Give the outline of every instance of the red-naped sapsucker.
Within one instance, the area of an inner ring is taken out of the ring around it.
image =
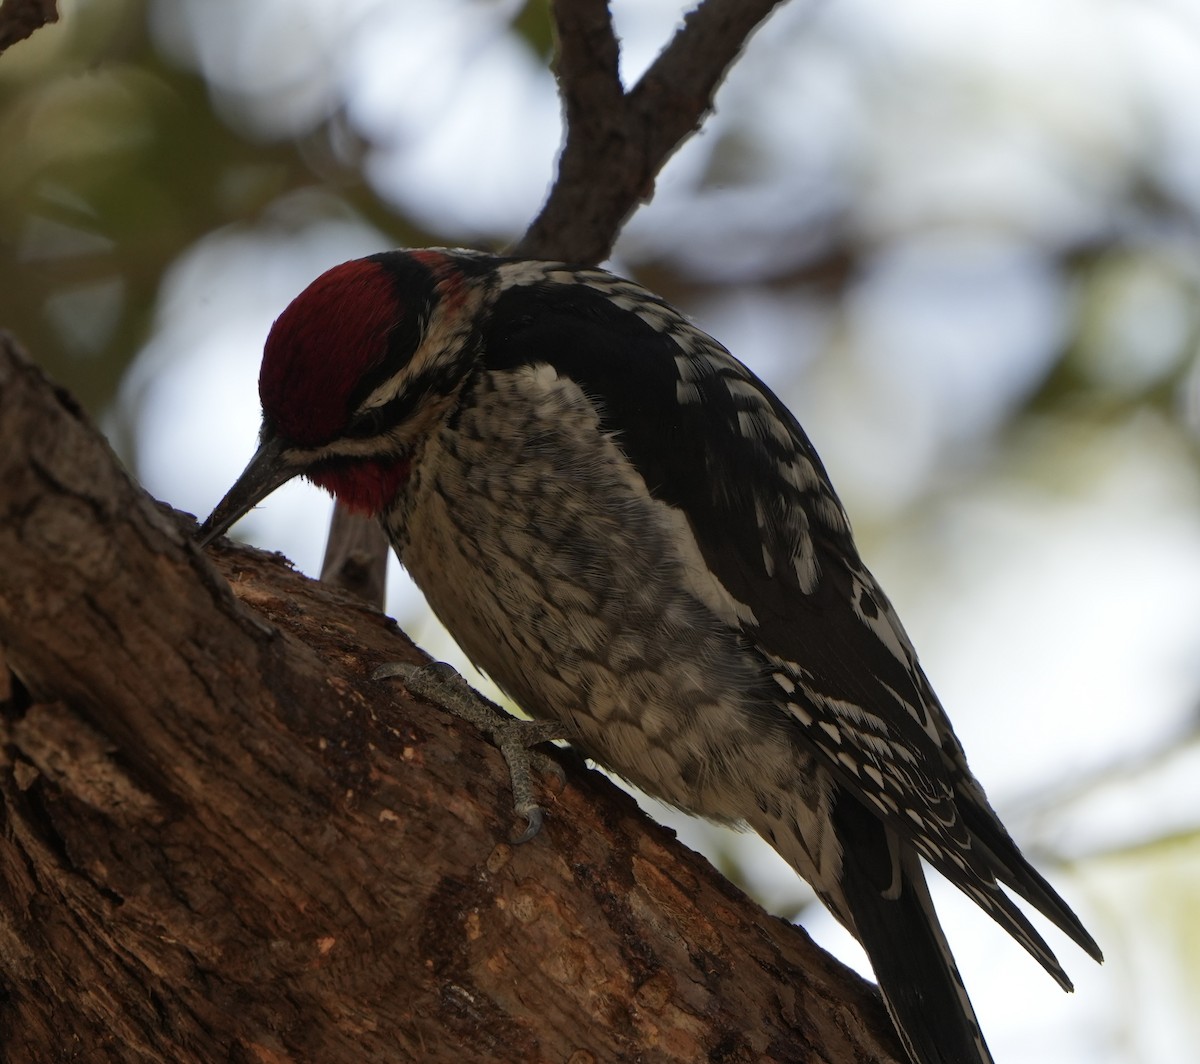
[[[463,651],[534,719],[646,793],[696,815],[753,827],[799,872],[866,950],[903,1043],[915,1064],[983,1064],[991,1058],[929,898],[922,858],[973,899],[1069,990],[1070,983],[1050,949],[1002,888],[1020,894],[1097,960],[1101,951],[1068,906],[1023,857],[986,798],[892,606],[859,557],[846,515],[804,430],[776,396],[716,341],[651,292],[598,269],[446,249],[387,252],[341,265],[320,276],[286,309],[269,333],[260,375],[261,447],[203,529],[207,543],[286,480],[301,474],[382,523],[400,559]]]

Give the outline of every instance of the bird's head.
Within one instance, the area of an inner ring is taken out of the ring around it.
[[[425,250],[390,252],[344,263],[319,276],[284,311],[269,331],[258,381],[263,417],[258,450],[240,477],[200,528],[199,543],[206,546],[282,484],[296,476],[309,478],[356,512],[372,515],[384,510],[408,477],[414,447],[445,413],[461,385],[471,358],[475,313],[487,287],[475,282],[484,260],[457,252]]]

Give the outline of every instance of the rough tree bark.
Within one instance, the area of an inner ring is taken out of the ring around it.
[[[898,1061],[900,1052],[874,989],[814,947],[802,931],[765,914],[600,776],[563,754],[568,785],[548,802],[547,826],[534,842],[515,848],[506,770],[498,753],[468,727],[369,677],[380,662],[421,656],[386,617],[349,595],[295,575],[281,557],[234,547],[203,555],[192,546],[193,519],[156,504],[131,482],[82,412],[0,333],[0,984],[0,1058],[18,1064],[75,1061],[292,1064],[390,1061]],[[690,24],[720,62],[706,88],[675,73],[641,93],[686,94],[673,131],[650,144],[637,89],[614,97],[615,51],[563,48],[560,71],[568,111],[590,93],[611,97],[623,136],[658,159],[618,168],[629,179],[575,230],[583,199],[555,223],[553,195],[521,253],[600,258],[671,147],[698,122],[740,41],[772,4],[709,0]],[[559,196],[577,196],[597,142],[567,138]],[[575,18],[593,34],[610,26],[601,0],[559,4],[560,30]],[[742,6],[762,11],[736,28],[727,19]]]

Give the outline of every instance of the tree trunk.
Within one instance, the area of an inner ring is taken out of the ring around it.
[[[190,543],[193,519],[157,504],[133,484],[70,397],[52,386],[0,333],[0,652],[3,656],[0,875],[0,1037],[6,1062],[184,1062],[565,1061],[894,1061],[900,1056],[873,988],[814,947],[802,931],[765,914],[600,775],[563,755],[568,784],[547,802],[547,826],[534,841],[516,847],[506,769],[498,752],[466,725],[370,676],[379,663],[421,656],[389,619],[348,595],[302,578],[278,555],[225,546],[210,560]]]

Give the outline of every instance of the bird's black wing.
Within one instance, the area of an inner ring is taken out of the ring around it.
[[[683,511],[709,570],[739,605],[743,630],[766,660],[774,701],[847,788],[1007,929],[1065,986],[1071,985],[1048,947],[996,882],[997,875],[1026,896],[1094,956],[1099,951],[1069,909],[1020,855],[967,768],[960,747],[891,605],[859,557],[847,518],[815,451],[795,418],[770,390],[714,340],[644,288],[598,270],[540,270],[515,262],[508,287],[498,293],[483,346],[490,368],[544,361],[579,384],[597,403],[605,430],[611,431],[656,498]]]

